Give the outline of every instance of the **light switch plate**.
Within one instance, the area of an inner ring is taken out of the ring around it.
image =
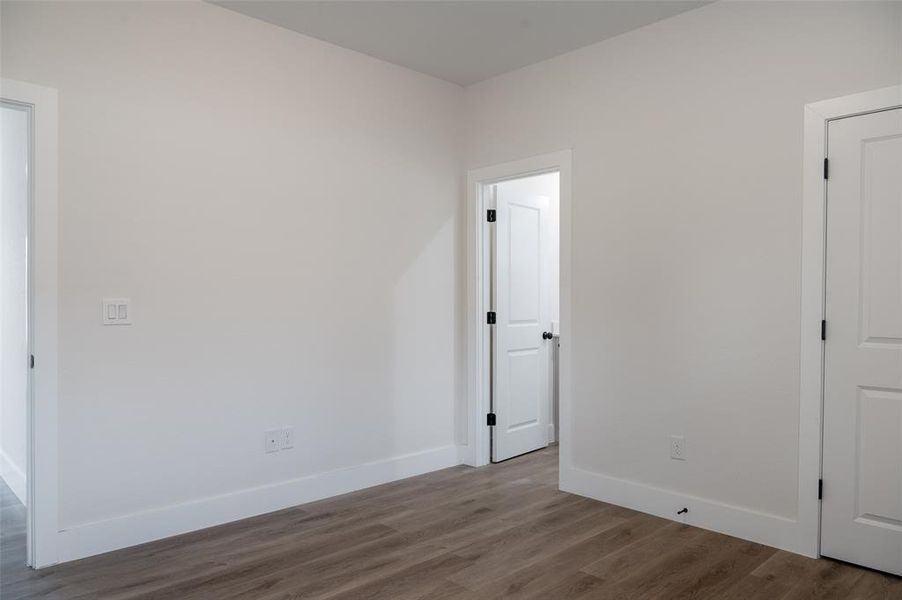
[[[104,325],[132,325],[132,313],[129,298],[104,298],[102,301],[102,321]]]

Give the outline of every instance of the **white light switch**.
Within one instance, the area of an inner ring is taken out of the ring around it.
[[[102,315],[104,325],[132,325],[131,312],[129,306],[130,302],[128,298],[104,298],[102,301],[103,308]]]

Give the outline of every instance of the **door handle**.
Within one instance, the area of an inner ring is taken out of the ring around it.
[[[542,334],[542,338],[546,340],[549,340],[553,338],[553,336],[552,332],[543,332]]]

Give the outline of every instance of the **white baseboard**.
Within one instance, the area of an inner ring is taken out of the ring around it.
[[[471,446],[465,445],[458,445],[457,450],[458,464],[461,464],[471,466],[475,466],[475,459],[473,449]]]
[[[547,441],[550,445],[557,441],[555,430],[555,426],[552,422],[552,424],[548,424],[547,429]]]
[[[26,475],[23,469],[12,461],[7,454],[0,450],[0,478],[2,478],[22,504],[26,504],[27,490],[26,481]]]
[[[807,549],[798,521],[779,516],[680,493],[635,482],[611,477],[572,467],[561,471],[560,484],[561,490],[706,529],[800,554],[811,556]],[[688,513],[678,516],[677,511],[688,507]]]
[[[286,481],[108,519],[74,526],[59,532],[59,562],[65,562],[132,546],[151,541],[259,515],[453,466],[459,464],[458,447],[451,445],[443,447]]]

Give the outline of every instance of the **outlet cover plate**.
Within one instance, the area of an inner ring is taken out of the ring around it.
[[[265,444],[264,448],[266,453],[279,452],[282,439],[282,430],[270,430],[265,432],[265,436],[264,440]]]
[[[281,434],[281,449],[285,450],[290,449],[294,447],[294,427],[287,427],[282,429]]]
[[[687,460],[686,447],[686,442],[684,436],[672,435],[670,439],[671,443],[670,445],[671,449],[671,454],[670,452],[671,459],[684,461]]]

